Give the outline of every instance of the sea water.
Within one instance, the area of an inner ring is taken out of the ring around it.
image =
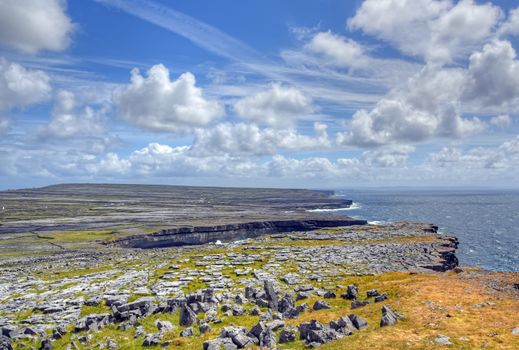
[[[383,222],[404,220],[437,224],[441,232],[447,234],[452,234],[458,237],[460,243],[457,253],[461,265],[479,266],[489,270],[498,271],[519,271],[519,191],[490,190],[358,190],[337,190],[337,195],[353,200],[354,204],[350,209],[335,210],[335,213],[366,220],[374,224]]]

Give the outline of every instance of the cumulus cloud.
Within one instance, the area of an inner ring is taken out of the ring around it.
[[[261,128],[254,124],[237,123],[237,124],[223,123],[209,129],[198,129],[195,134],[195,138],[190,150],[194,153],[199,155],[220,154],[229,154],[235,156],[250,156],[269,155],[277,153],[279,149],[290,150],[300,150],[323,149],[330,147],[327,131],[327,125],[320,123],[314,123],[315,137],[300,134],[295,129],[285,129]]]
[[[0,3],[0,44],[14,48],[25,53],[34,53],[41,50],[61,51],[68,47],[71,41],[70,36],[73,31],[75,26],[66,13],[66,0],[2,0]]]
[[[151,130],[165,132],[180,132],[195,127],[204,126],[224,114],[224,107],[217,102],[205,99],[200,88],[196,86],[195,76],[189,72],[183,74],[175,81],[170,80],[169,71],[164,65],[160,64],[151,67],[148,71],[146,77],[142,76],[137,68],[131,71],[131,83],[123,87],[117,88],[112,96],[120,117],[130,123],[139,127]]]
[[[489,37],[496,25],[501,15],[501,9],[489,3],[478,4],[471,0],[462,0],[455,3],[450,0],[365,0],[354,16],[348,20],[348,27],[353,30],[360,30],[390,43],[406,54],[423,57],[427,61],[444,63],[451,61],[460,55],[470,51],[473,47]]]
[[[315,34],[308,44],[306,46],[307,49],[320,54],[332,60],[337,66],[352,67],[362,67],[368,65],[368,57],[365,55],[363,46],[353,40],[333,33],[329,31],[327,32],[322,32]]]
[[[70,91],[60,90],[57,95],[56,101],[51,120],[47,126],[41,130],[41,136],[50,137],[66,138],[74,136],[98,136],[104,132],[104,117],[105,109],[101,108],[97,110],[89,106],[85,106],[81,107],[77,105],[76,96]]]
[[[474,101],[482,108],[490,106],[502,107],[504,109],[516,107],[519,103],[519,62],[516,58],[516,52],[509,41],[495,40],[490,43],[486,44],[481,51],[474,52],[470,57],[468,71],[468,78],[464,88],[464,93],[463,97],[465,100]]]
[[[0,58],[0,111],[4,111],[16,107],[24,107],[29,105],[47,100],[50,96],[51,92],[50,79],[46,73],[38,70],[29,70],[16,63],[10,62],[3,58]]]
[[[510,10],[508,16],[507,20],[505,21],[499,29],[498,33],[502,35],[519,35],[519,7]]]
[[[234,108],[237,114],[242,117],[261,124],[265,124],[276,127],[288,127],[293,126],[296,118],[312,112],[313,111],[312,100],[296,88],[284,86],[276,83],[271,85],[269,89],[265,90],[253,95],[243,98],[235,103]]]

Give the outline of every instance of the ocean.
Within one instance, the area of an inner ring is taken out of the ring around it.
[[[441,233],[452,234],[458,237],[460,243],[457,253],[461,265],[478,266],[488,270],[497,271],[519,271],[519,191],[491,190],[383,190],[338,190],[337,195],[353,200],[353,206],[346,210],[339,210],[334,213],[364,219],[372,223],[404,220],[433,223],[439,226]]]

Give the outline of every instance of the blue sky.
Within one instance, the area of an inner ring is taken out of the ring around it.
[[[26,187],[65,182],[127,182],[237,186],[325,187],[404,186],[480,186],[517,187],[519,164],[519,61],[516,56],[519,40],[519,9],[513,1],[396,0],[336,1],[228,1],[68,0],[1,0],[0,5],[0,189]]]

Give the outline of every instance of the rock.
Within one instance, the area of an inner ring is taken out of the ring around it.
[[[296,340],[297,332],[297,328],[295,327],[289,327],[285,329],[284,329],[280,332],[279,339],[279,343],[283,344],[284,343],[292,342]]]
[[[40,349],[41,350],[49,350],[53,349],[53,346],[52,342],[48,339],[44,339],[41,344]]]
[[[180,334],[181,337],[190,337],[195,335],[195,333],[193,327],[189,327],[181,331]]]
[[[255,300],[256,298],[256,293],[255,289],[249,286],[248,286],[246,287],[245,288],[245,297],[250,300]]]
[[[298,283],[299,283],[299,276],[293,273],[289,273],[281,277],[281,282],[282,281],[289,285],[294,285]]]
[[[197,320],[197,318],[196,314],[192,311],[190,307],[186,305],[183,305],[180,309],[180,318],[179,322],[180,326],[190,326],[194,324]]]
[[[156,346],[160,344],[161,340],[160,335],[157,333],[153,333],[155,334],[147,334],[142,345],[145,346]]]
[[[269,329],[262,335],[262,337],[260,340],[260,346],[263,347],[270,349],[275,349],[277,341],[276,334],[273,330]]]
[[[284,327],[285,327],[285,322],[284,322],[280,320],[275,320],[271,322],[268,327],[273,331],[276,331]]]
[[[278,310],[279,312],[284,313],[289,310],[295,308],[295,301],[292,295],[288,294],[285,294],[278,302]]]
[[[254,306],[250,311],[250,315],[254,316],[258,316],[261,312],[260,308],[258,306]]]
[[[347,286],[347,292],[341,296],[345,299],[354,300],[358,298],[358,287],[354,284],[352,284]]]
[[[256,325],[251,328],[250,333],[252,334],[259,339],[262,333],[266,332],[266,331],[268,327],[264,324],[266,323],[259,321]]]
[[[13,350],[12,346],[11,339],[4,335],[0,334],[0,349],[3,350]]]
[[[365,301],[352,301],[351,305],[351,309],[354,309],[365,306],[369,304],[369,302]]]
[[[307,299],[310,295],[310,293],[306,292],[298,292],[296,295],[296,300],[300,300]]]
[[[368,324],[366,320],[356,315],[352,314],[351,313],[348,317],[351,321],[353,325],[354,325],[356,329],[360,330],[368,327]]]
[[[274,311],[278,311],[278,298],[277,294],[274,289],[272,281],[266,280],[264,282],[264,289],[269,308],[273,310]]]
[[[515,327],[517,328],[512,329],[512,332],[511,333],[515,335],[519,335],[519,327]]]
[[[240,316],[244,314],[245,314],[246,310],[245,308],[239,305],[234,305],[232,308],[232,315],[236,316]]]
[[[314,343],[323,344],[332,340],[340,338],[342,336],[333,329],[327,326],[325,326],[314,320],[313,321],[301,323],[299,327],[300,335],[300,339],[305,341],[307,345]]]
[[[203,349],[206,350],[234,350],[239,348],[233,343],[231,339],[227,338],[225,339],[216,339],[207,341],[203,343]]]
[[[157,320],[155,323],[156,326],[160,332],[165,332],[173,330],[173,326],[171,322],[162,320]]]
[[[250,338],[246,336],[246,335],[242,333],[239,333],[232,337],[232,342],[239,348],[243,348],[251,342]]]
[[[386,305],[385,304],[382,308],[382,318],[380,323],[380,327],[389,326],[396,324],[399,318],[399,316]]]
[[[371,297],[375,297],[379,295],[379,294],[378,290],[374,289],[372,290],[368,290],[367,293],[366,292],[368,298]]]
[[[331,309],[331,307],[326,301],[322,300],[319,300],[315,302],[313,306],[313,310],[316,310]]]
[[[53,330],[52,334],[52,338],[56,340],[61,339],[66,333],[66,328],[63,326],[58,326]]]
[[[298,306],[297,306],[296,310],[300,313],[307,311],[309,309],[309,305],[305,302],[306,303],[303,303]]]
[[[207,333],[210,332],[211,328],[209,324],[205,323],[201,323],[199,326],[199,330],[201,334]]]
[[[335,298],[336,298],[336,293],[332,291],[330,291],[326,292],[323,296],[323,297],[328,299]]]
[[[237,294],[235,298],[236,303],[242,305],[240,304],[245,304],[247,301],[244,295],[242,294]]]
[[[387,293],[384,293],[380,295],[376,297],[375,297],[374,301],[375,303],[380,302],[382,302],[388,299]]]
[[[444,335],[438,334],[434,341],[436,343],[442,345],[451,345],[454,343],[450,342],[450,338]]]
[[[145,336],[145,332],[143,327],[142,326],[138,326],[137,328],[136,326],[136,330],[135,333],[134,338],[138,338],[144,336]]]
[[[335,321],[331,321],[329,325],[331,328],[344,335],[348,335],[352,334],[353,331],[357,330],[357,329],[348,317],[342,317]]]

